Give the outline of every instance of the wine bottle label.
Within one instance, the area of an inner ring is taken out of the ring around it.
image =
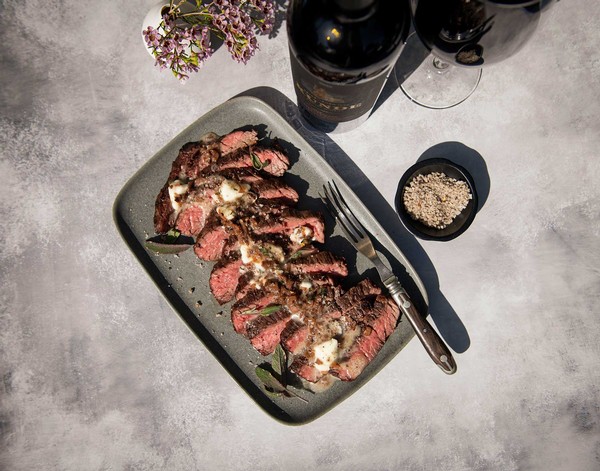
[[[358,118],[371,110],[385,82],[387,75],[387,70],[373,78],[359,83],[338,83],[325,80],[311,73],[299,62],[293,53],[290,53],[291,65],[295,89],[299,103],[311,114],[320,120],[336,123],[350,121]]]

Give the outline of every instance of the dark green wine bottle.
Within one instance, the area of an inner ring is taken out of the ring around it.
[[[325,131],[344,131],[355,128],[368,117],[403,46],[410,29],[410,10],[407,0],[291,0],[288,10],[287,26],[292,74],[299,107],[304,117],[312,124]]]

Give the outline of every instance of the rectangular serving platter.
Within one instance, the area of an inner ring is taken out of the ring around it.
[[[230,319],[230,305],[219,306],[207,286],[213,263],[200,261],[191,250],[176,255],[154,254],[144,248],[145,239],[154,235],[153,220],[155,198],[167,179],[173,160],[184,143],[198,140],[204,133],[213,132],[223,135],[237,129],[255,128],[266,142],[276,138],[290,158],[291,167],[283,178],[300,193],[299,208],[320,211],[325,215],[326,233],[327,238],[324,248],[347,259],[350,275],[341,283],[346,289],[366,277],[381,285],[374,270],[367,260],[357,252],[342,235],[319,198],[323,184],[329,180],[334,180],[350,206],[372,236],[378,251],[383,254],[421,312],[427,313],[428,298],[423,284],[415,271],[401,251],[348,186],[335,171],[274,109],[258,98],[245,96],[231,99],[202,116],[167,144],[128,180],[116,198],[113,209],[114,221],[123,239],[174,310],[221,364],[262,409],[276,419],[288,424],[303,424],[315,419],[354,393],[387,364],[415,335],[410,325],[401,318],[396,329],[377,356],[355,381],[346,383],[338,381],[329,389],[317,394],[303,390],[295,390],[306,402],[293,397],[274,397],[266,392],[255,373],[255,366],[271,361],[254,350],[247,339],[234,332]]]

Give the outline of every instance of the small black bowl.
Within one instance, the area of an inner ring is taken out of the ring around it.
[[[472,177],[463,167],[443,158],[434,158],[417,162],[406,171],[400,180],[395,203],[397,212],[405,227],[416,236],[422,239],[428,240],[449,241],[459,236],[470,226],[477,212],[478,200],[474,182]],[[418,175],[431,173],[434,172],[441,172],[452,178],[466,182],[473,197],[460,214],[444,229],[438,229],[427,226],[411,217],[408,213],[403,203],[403,197],[405,188],[410,181]]]

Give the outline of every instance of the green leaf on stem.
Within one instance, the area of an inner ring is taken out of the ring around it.
[[[280,305],[273,305],[265,308],[261,310],[259,314],[262,316],[267,316],[277,312],[283,307]]]
[[[304,256],[309,255],[315,252],[315,249],[311,246],[308,247],[299,249],[288,257],[286,261],[287,262],[291,261]]]
[[[145,241],[145,247],[153,252],[163,254],[177,254],[189,249],[194,244],[186,241],[179,241],[181,233],[175,229],[171,229],[165,234],[150,238]]]
[[[273,353],[271,365],[273,369],[281,378],[283,384],[285,384],[285,378],[287,374],[287,355],[285,351],[279,343]]]
[[[287,391],[286,387],[278,380],[277,380],[273,374],[264,368],[257,366],[255,370],[257,376],[269,391],[276,393],[283,393]]]
[[[263,163],[257,155],[253,152],[251,152],[252,165],[256,170],[260,170],[264,168],[264,164]]]

